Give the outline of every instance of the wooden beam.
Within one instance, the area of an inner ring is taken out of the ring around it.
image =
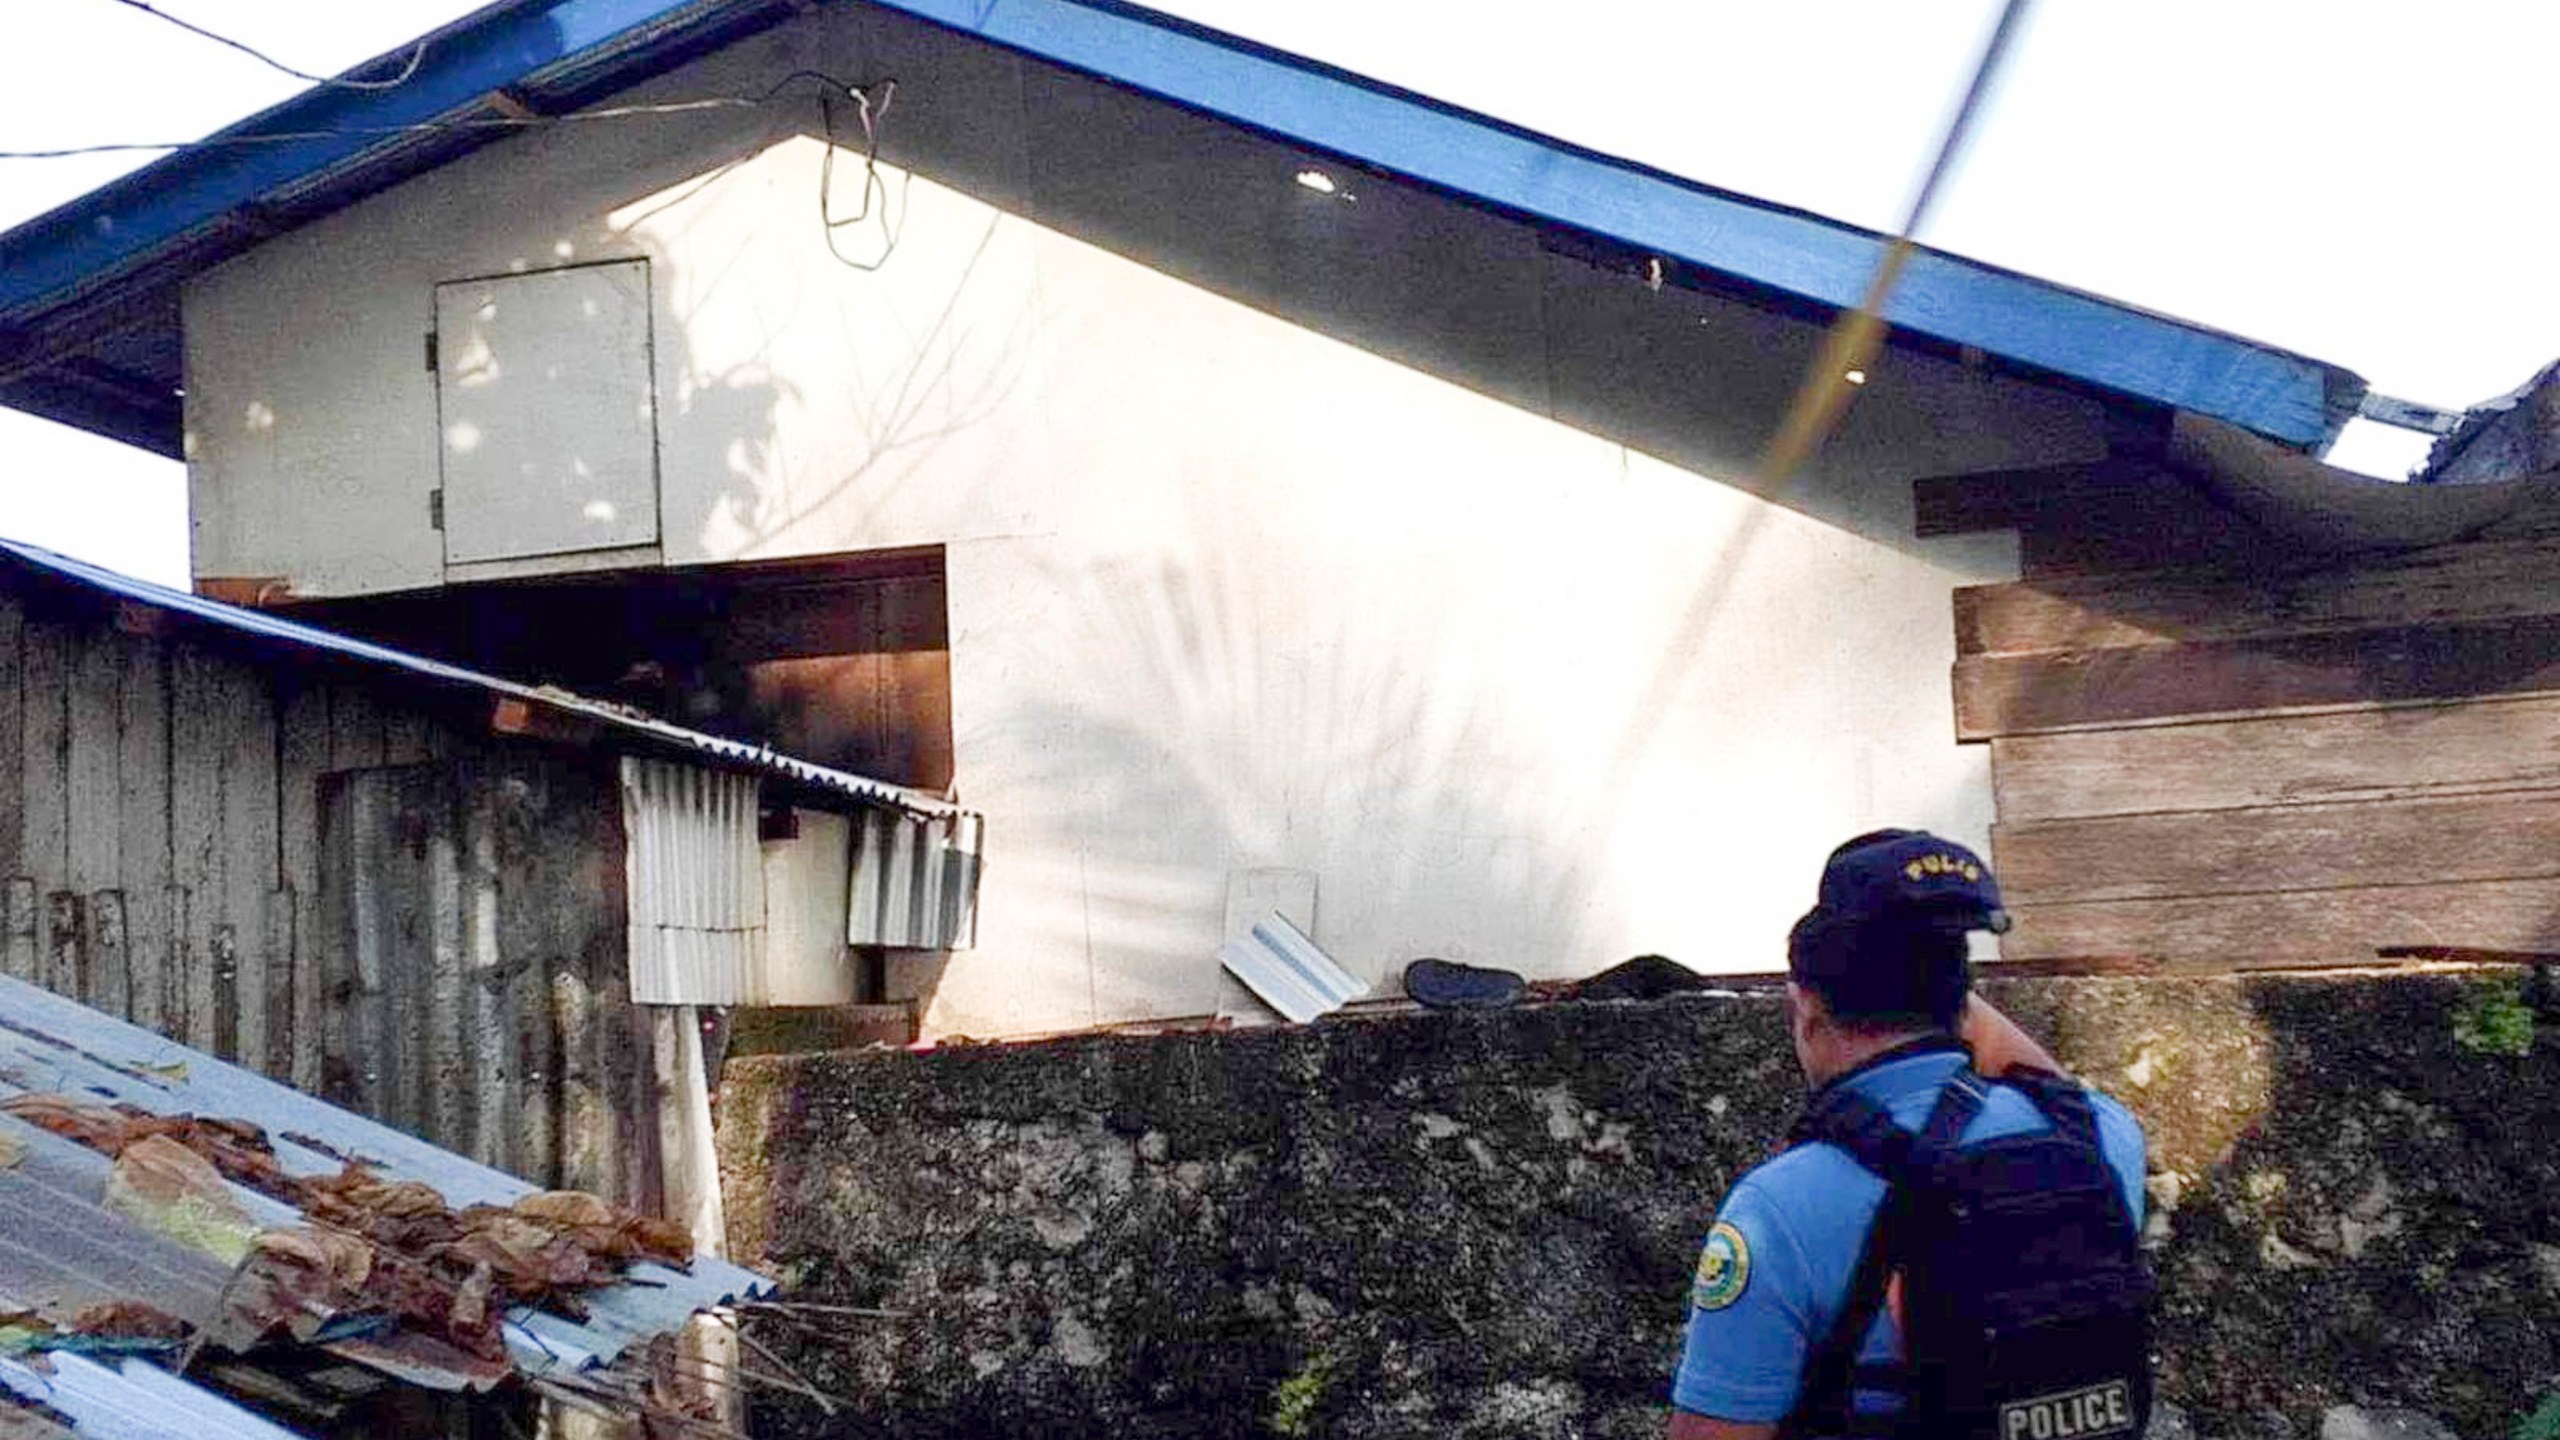
[[[492,733],[572,744],[586,744],[594,739],[600,728],[597,722],[589,718],[512,696],[502,696],[493,703],[489,722]]]
[[[2560,880],[2560,790],[2496,795],[2116,816],[1994,825],[1994,863],[2006,898],[2019,910],[2042,903],[2148,899],[2530,878]]]
[[[1998,815],[2010,823],[2138,812],[2219,810],[2291,803],[2373,800],[2560,788],[2560,699],[2522,699],[2389,708],[1997,739],[1990,744]]]
[[[2518,951],[2560,950],[2560,880],[2534,879],[2297,891],[2280,894],[2026,905],[2016,908],[2016,928],[2001,939],[2003,956],[2044,960],[2132,957],[2183,970],[2373,963],[2384,952],[2426,946]]]
[[[2387,626],[2560,614],[2560,548],[2538,541],[2446,545],[2390,557],[2346,559],[2291,573],[2206,570],[2063,578],[1958,589],[1954,603],[1959,655],[2026,654],[2187,641],[2250,638]]]
[[[200,576],[195,579],[194,590],[198,595],[223,603],[250,608],[262,608],[287,604],[296,598],[292,580],[282,576]]]
[[[1923,539],[2017,528],[2088,497],[2092,493],[2150,472],[2153,467],[2119,460],[2105,460],[1927,477],[1912,481],[1915,533]]]
[[[1958,658],[1954,677],[1958,738],[1973,742],[2001,736],[2255,714],[2347,709],[2392,703],[2560,692],[2560,614],[2475,623],[2394,626],[2270,639]]]

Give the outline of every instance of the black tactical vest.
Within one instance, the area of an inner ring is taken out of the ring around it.
[[[1811,1353],[1798,1406],[1781,1430],[1787,1436],[1969,1437],[1973,1440],[2110,1440],[2141,1435],[2150,1414],[2151,1279],[2120,1184],[2104,1158],[2088,1093],[2066,1076],[2014,1071],[1998,1083],[2025,1095],[2051,1124],[2045,1132],[2002,1136],[1961,1150],[1956,1142],[1988,1098],[1990,1084],[1968,1066],[1949,1079],[1919,1133],[1905,1132],[1874,1102],[1844,1086],[1820,1096],[1790,1139],[1835,1144],[1888,1184],[1837,1321]],[[1904,1363],[1881,1367],[1860,1365],[1859,1350],[1899,1275]],[[1891,1416],[1857,1415],[1852,1399],[1859,1390],[1898,1393],[1903,1408]]]

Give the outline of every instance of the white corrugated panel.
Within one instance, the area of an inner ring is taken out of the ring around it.
[[[629,958],[632,998],[637,1003],[731,1005],[749,1002],[765,925],[765,901],[758,831],[759,785],[755,777],[626,756],[621,762],[629,925]]]
[[[1264,1001],[1294,1022],[1305,1023],[1367,993],[1368,986],[1344,970],[1283,916],[1275,911],[1244,934],[1227,941],[1217,953],[1223,966],[1238,977]]]
[[[851,1004],[858,998],[847,939],[852,817],[836,813],[797,809],[792,838],[765,842],[762,848],[767,920],[764,948],[749,1003],[774,1006],[823,1006]]]
[[[850,944],[899,948],[945,950],[970,948],[974,943],[981,817],[971,811],[928,820],[876,809],[855,817],[847,933]]]

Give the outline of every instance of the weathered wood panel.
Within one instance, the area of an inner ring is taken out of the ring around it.
[[[26,695],[26,678],[24,670],[24,619],[22,607],[11,598],[0,595],[0,878],[24,874],[23,843],[24,782],[23,719]]]
[[[2005,823],[2139,812],[2198,810],[2560,788],[2560,700],[2526,699],[2373,709],[1997,739],[1990,744],[1998,814]]]
[[[509,953],[501,924],[500,794],[505,788],[503,778],[470,766],[463,788],[459,883],[461,933],[460,1062],[469,1078],[463,1090],[463,1128],[470,1136],[469,1154],[502,1167],[522,1164],[521,1147],[515,1143],[513,1113],[527,1107],[526,1075],[516,1060],[516,1032],[507,977],[509,963],[540,963],[539,951]]]
[[[2528,878],[2560,878],[2560,790],[2501,795],[2133,815],[1994,825],[1992,858],[2006,897],[2020,910],[2056,902],[2156,898]]]
[[[25,626],[22,662],[22,800],[19,816],[21,869],[47,889],[63,883],[69,866],[69,735],[67,725],[68,696],[76,652],[71,631],[59,622],[30,619]]]
[[[341,682],[330,686],[330,769],[376,768],[384,764],[384,724],[381,708],[366,689],[357,684]]]
[[[55,890],[46,895],[43,984],[57,993],[76,998],[83,996],[85,975],[86,909],[84,898],[75,891]]]
[[[130,960],[128,914],[122,891],[104,888],[87,897],[88,938],[82,999],[93,1007],[110,1014],[127,1015],[131,1007],[132,971]]]
[[[2560,693],[2560,616],[2533,616],[2495,622],[2391,627],[2263,639],[1957,659],[1954,673],[1958,732],[1961,740],[2194,718],[2331,709],[2383,703]]]
[[[41,902],[35,881],[29,877],[9,877],[0,886],[0,969],[11,977],[41,984],[41,964],[39,944],[39,914]]]
[[[170,760],[165,649],[156,638],[136,636],[124,645],[118,724],[121,840],[119,861],[126,931],[128,1017],[147,1028],[170,1032],[166,1000],[172,932],[167,893],[170,880]]]
[[[629,1041],[637,1011],[626,999],[618,794],[608,779],[519,755],[487,752],[451,762],[332,775],[322,809],[325,1083],[332,1096],[447,1146],[545,1183],[569,1183],[623,1197],[653,1193],[655,1116],[648,1104],[646,1055]]]
[[[2003,957],[2036,959],[2139,957],[2204,969],[2370,962],[2386,947],[2445,946],[2560,954],[2560,879],[2526,879],[2460,883],[2288,891],[2251,895],[2020,906],[2015,929],[2001,939]]]
[[[1954,595],[1958,654],[2001,655],[2270,636],[2560,613],[2560,548],[2541,543],[2445,545],[2392,557],[2333,559],[2290,572],[2159,572],[1960,588]]]
[[[2018,526],[2021,577],[2031,580],[2102,572],[2194,566],[2249,568],[2286,565],[2298,559],[2298,552],[2181,476],[2157,472],[2130,482],[2055,493]]]
[[[226,847],[221,824],[221,768],[226,724],[215,711],[222,699],[220,675],[224,662],[194,646],[173,646],[169,659],[170,733],[169,796],[172,909],[170,974],[177,982],[171,1015],[175,1037],[198,1049],[215,1050],[218,1032],[236,1028],[217,1002],[229,999],[227,983],[218,982],[217,972],[233,947],[225,940],[218,955],[216,940],[223,932],[224,859]]]
[[[267,948],[279,932],[268,911],[277,886],[278,800],[276,703],[272,676],[235,662],[217,668],[215,693],[223,711],[219,752],[222,922],[233,938],[230,971],[234,1001],[230,1019],[237,1049],[225,1054],[256,1070],[270,1066],[275,1046],[271,1038],[276,972]]]
[[[462,810],[465,799],[446,766],[422,767],[445,778],[442,810],[421,816],[426,863],[425,913],[428,933],[427,960],[406,1013],[414,1020],[409,1074],[418,1131],[464,1153],[471,1153],[472,1084],[464,1042],[467,1026],[466,926],[462,864],[465,840]]]
[[[122,652],[129,638],[91,625],[72,633],[64,714],[64,767],[66,844],[65,885],[84,893],[117,885],[121,872],[122,801],[119,784],[124,666]]]
[[[279,874],[292,893],[291,942],[280,959],[289,977],[285,984],[290,998],[284,1032],[288,1039],[286,1068],[277,1072],[297,1087],[317,1094],[323,1086],[324,1022],[322,955],[320,797],[322,778],[329,768],[330,712],[328,687],[305,677],[293,677],[281,692],[277,757]]]
[[[2157,467],[2116,458],[2098,461],[1920,478],[1912,482],[1914,533],[1923,539],[2027,527],[2105,504],[2110,493],[2126,487],[2156,484]]]

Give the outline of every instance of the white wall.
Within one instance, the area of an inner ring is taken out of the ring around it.
[[[424,497],[436,484],[434,396],[421,345],[438,281],[601,258],[647,257],[655,296],[663,550],[621,561],[678,563],[945,543],[961,795],[989,816],[979,949],[954,958],[927,1012],[933,1031],[988,1035],[1211,1010],[1228,872],[1267,866],[1316,875],[1316,938],[1354,972],[1384,978],[1423,953],[1569,976],[1655,950],[1705,969],[1769,969],[1831,843],[1875,824],[1923,824],[1981,844],[1992,815],[1984,754],[1952,744],[1950,587],[2014,574],[2008,539],[1911,540],[1909,477],[2094,453],[2097,406],[1946,360],[1889,357],[1823,468],[1771,504],[1731,482],[1798,376],[1812,327],[1548,253],[1532,232],[1357,176],[1349,202],[1294,185],[1302,156],[881,18],[835,11],[661,81],[656,97],[752,92],[797,65],[900,78],[883,169],[896,236],[848,225],[831,256],[815,214],[822,145],[807,109],[559,129],[508,143],[267,245],[193,286],[186,308],[198,574],[287,577],[305,595],[410,588],[446,579]],[[839,211],[858,197],[859,155],[838,153]]]

